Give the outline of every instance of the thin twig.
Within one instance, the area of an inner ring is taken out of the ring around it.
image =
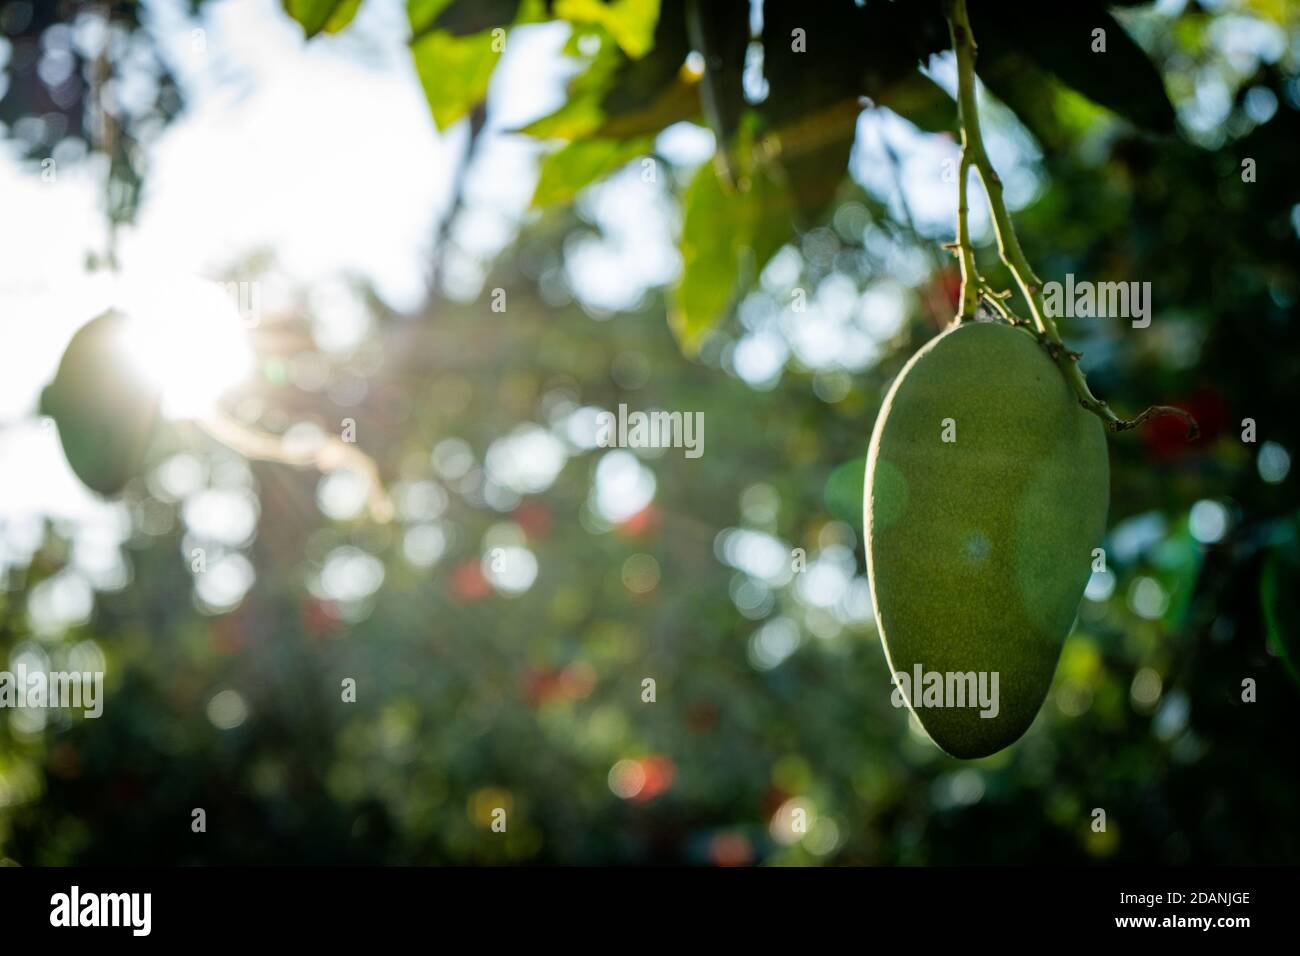
[[[468,116],[466,144],[456,172],[451,193],[451,200],[439,225],[434,247],[436,258],[430,282],[430,296],[433,301],[442,297],[442,284],[455,221],[465,205],[468,176],[486,127],[487,115],[486,104],[480,103],[473,108]]]
[[[280,436],[264,432],[246,425],[222,411],[194,421],[211,438],[249,458],[302,468],[312,467],[326,474],[338,470],[349,470],[361,476],[367,483],[369,508],[372,519],[382,524],[392,520],[394,508],[385,488],[375,460],[355,446],[331,435],[321,435],[318,441],[295,448],[287,447]]]
[[[999,255],[1020,288],[1039,336],[1075,391],[1082,406],[1100,417],[1110,431],[1117,432],[1133,428],[1153,418],[1168,414],[1180,414],[1190,421],[1188,440],[1196,435],[1196,422],[1185,412],[1166,406],[1153,406],[1132,419],[1123,419],[1092,393],[1077,361],[1081,355],[1066,348],[1053,318],[1045,308],[1041,282],[1032,269],[1020,245],[1003,194],[1002,183],[985,149],[979,120],[975,76],[977,47],[967,11],[966,0],[948,0],[946,10],[958,71],[958,103],[962,143],[957,246],[962,265],[962,322],[973,316],[978,303],[980,285],[987,285],[976,271],[967,222],[966,176],[971,165],[977,170],[985,190],[994,225]]]

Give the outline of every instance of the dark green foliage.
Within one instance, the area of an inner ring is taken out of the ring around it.
[[[416,23],[413,16],[413,29],[418,33],[426,30],[441,29],[457,36],[465,36],[497,27],[509,26],[516,18],[521,4],[518,0],[457,0],[448,4],[426,24]],[[439,5],[435,2],[425,4],[432,10]],[[418,10],[419,3],[412,3],[412,11]]]
[[[1093,2],[1070,2],[1052,8],[1049,25],[1012,4],[971,0],[971,15],[979,46],[981,76],[988,70],[1000,79],[995,92],[1009,91],[1014,99],[1017,90],[1031,90],[1042,82],[1035,73],[1012,72],[1003,68],[1005,60],[1026,59],[1095,102],[1122,115],[1143,130],[1165,134],[1174,132],[1174,113],[1159,74],[1147,56],[1106,9],[1106,4]],[[1093,36],[1099,29],[1104,35]]]
[[[733,189],[739,177],[731,159],[731,152],[745,107],[743,93],[742,74],[749,38],[747,26],[749,4],[744,0],[715,0],[711,2],[689,0],[687,7],[688,35],[693,48],[700,51],[704,62],[704,71],[701,83],[701,99],[706,120],[714,132],[720,145],[717,157]]]

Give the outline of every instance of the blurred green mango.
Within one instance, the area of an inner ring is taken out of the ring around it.
[[[1004,323],[977,322],[956,326],[932,340],[911,359],[887,394],[869,447],[864,504],[868,567],[881,639],[895,683],[893,703],[910,707],[934,742],[953,757],[974,758],[994,753],[1018,739],[1032,723],[1051,684],[1062,644],[1070,630],[1105,529],[1109,492],[1108,450],[1101,421],[1081,407],[1058,367],[1029,332]]]
[[[130,367],[125,352],[127,318],[120,313],[110,311],[93,319],[76,332],[65,351],[55,377],[41,395],[39,411],[55,420],[64,453],[74,473],[86,486],[105,496],[118,495],[130,479],[138,474],[158,417],[159,393]]]

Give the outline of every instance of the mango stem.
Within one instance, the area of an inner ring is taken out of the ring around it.
[[[959,180],[957,252],[960,260],[962,280],[960,321],[973,320],[982,290],[989,286],[977,271],[969,235],[967,185],[968,170],[973,167],[978,173],[990,206],[999,254],[1023,294],[1035,329],[1085,409],[1097,415],[1111,432],[1127,431],[1164,414],[1180,414],[1189,421],[1188,439],[1194,438],[1198,427],[1190,414],[1168,406],[1151,406],[1133,419],[1120,418],[1104,401],[1094,396],[1078,363],[1080,354],[1065,347],[1055,322],[1045,307],[1041,282],[1030,265],[1020,245],[1003,194],[1003,185],[985,149],[979,120],[975,78],[977,48],[965,0],[946,0],[946,13],[958,70],[958,107],[962,147]]]

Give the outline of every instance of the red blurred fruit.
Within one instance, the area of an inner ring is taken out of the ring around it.
[[[641,802],[649,801],[669,789],[675,777],[676,772],[674,764],[670,758],[660,755],[653,755],[640,759],[638,762],[644,775],[644,784],[632,799]]]
[[[709,845],[709,858],[714,865],[722,867],[744,866],[753,861],[753,848],[748,838],[741,833],[720,833],[712,838]]]
[[[659,527],[659,513],[657,508],[651,504],[619,524],[616,528],[616,534],[627,537],[639,537],[649,535]]]
[[[300,604],[300,621],[305,631],[315,637],[324,637],[336,631],[341,624],[341,617],[334,602],[309,597]]]
[[[524,531],[531,540],[540,540],[548,535],[552,524],[550,510],[544,502],[536,499],[531,499],[521,504],[513,513],[514,520]]]
[[[491,594],[491,587],[484,575],[478,561],[470,559],[457,566],[451,577],[451,589],[454,598],[464,604],[484,599]]]

